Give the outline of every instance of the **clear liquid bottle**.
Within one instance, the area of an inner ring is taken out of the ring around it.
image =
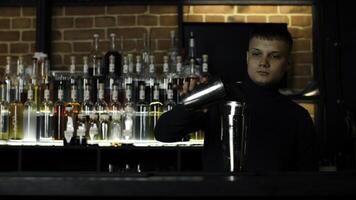
[[[173,97],[173,87],[172,83],[170,83],[168,84],[167,93],[166,91],[167,96],[166,100],[164,104],[164,107],[163,112],[166,112],[172,110],[173,108],[176,104],[174,100],[173,99],[174,95]]]
[[[168,51],[169,62],[168,62],[170,66],[175,66],[177,61],[176,60],[177,57],[179,53],[179,51],[177,43],[177,39],[176,34],[174,30],[173,29],[170,33],[170,37],[171,45],[170,49]]]
[[[90,75],[89,68],[89,60],[88,56],[83,56],[83,74],[81,84],[81,88],[79,89],[82,96],[82,101],[84,101],[84,93],[87,88],[91,89],[93,85],[93,78],[91,73]],[[90,98],[91,99],[93,99],[91,95]]]
[[[94,108],[94,105],[90,99],[90,90],[87,86],[84,92],[84,101],[82,102],[81,109],[81,114],[82,114],[84,119],[83,119],[85,126],[84,124],[85,130],[85,134],[86,138],[90,138],[89,134],[90,126],[90,116],[93,112]]]
[[[5,84],[2,83],[0,86],[1,88],[1,93],[0,110],[0,140],[8,140],[9,136],[9,114],[10,116],[9,108],[9,104],[6,100],[6,97],[5,92],[6,94],[5,88]]]
[[[154,129],[157,123],[159,118],[163,111],[163,105],[159,97],[159,88],[158,84],[156,84],[154,85],[153,96],[153,101],[150,103],[149,108],[149,118],[150,122],[149,123],[150,129],[150,133],[148,138],[151,140],[154,140]]]
[[[208,60],[208,56],[207,54],[203,54],[202,57],[202,67],[201,82],[207,82],[210,76],[209,69]]]
[[[53,103],[50,99],[50,90],[48,86],[48,84],[44,91],[44,100],[45,101],[41,102],[39,115],[37,117],[37,123],[38,127],[37,128],[40,142],[51,142],[54,138],[54,107]]]
[[[76,132],[78,125],[78,115],[80,112],[81,105],[80,104],[77,99],[77,86],[75,85],[71,85],[70,96],[70,101],[65,104],[65,112],[66,118],[71,117],[73,130],[73,137],[74,137],[72,142],[77,142],[73,140],[77,139],[76,138]]]
[[[143,82],[140,86],[139,95],[139,100],[137,104],[136,103],[135,126],[135,139],[138,140],[147,140],[152,138],[149,138],[149,120],[148,113],[149,107],[145,97],[145,86]]]
[[[111,99],[110,94],[111,96],[111,92],[114,86],[114,85],[118,84],[118,78],[115,72],[115,59],[113,55],[110,55],[109,60],[109,72],[108,76],[106,80],[106,89],[105,87],[106,93],[105,100],[108,101]]]
[[[176,69],[173,78],[173,86],[174,100],[176,103],[180,103],[181,99],[180,91],[181,91],[183,86],[184,80],[184,73],[182,61],[182,57],[181,56],[177,56],[177,58]]]
[[[103,75],[103,66],[102,61],[103,63],[103,57],[100,51],[99,50],[99,34],[94,34],[93,37],[92,52],[91,50],[89,62],[90,64],[89,72],[91,72],[93,79],[94,84],[93,85],[92,89],[94,94],[97,94],[98,89],[100,82],[101,84],[104,80]],[[97,96],[93,96],[93,101],[96,102],[97,98]]]
[[[123,113],[121,104],[118,100],[118,86],[116,85],[114,85],[112,90],[111,93],[111,99],[108,105],[108,109],[110,114],[111,121],[110,128],[110,135],[109,139],[115,142],[116,140],[116,142],[120,140],[122,134],[121,131],[121,118]]]
[[[23,116],[24,106],[22,102],[20,100],[19,90],[18,86],[16,86],[15,91],[15,95],[14,102],[13,100],[10,104],[10,114],[9,123],[10,121],[9,130],[9,140],[22,140],[23,138]]]
[[[126,102],[124,106],[124,112],[122,122],[123,122],[122,127],[122,137],[126,142],[131,140],[133,139],[135,130],[134,129],[134,104],[132,101],[132,88],[131,84],[127,84],[126,87],[125,91],[126,97]]]
[[[5,98],[7,102],[11,102],[13,100],[14,96],[14,88],[13,77],[11,73],[11,57],[9,56],[6,57],[5,75],[4,79],[5,85],[5,89],[4,87],[5,93]]]
[[[37,131],[37,126],[36,128],[37,122],[37,106],[33,100],[33,91],[31,86],[29,86],[27,94],[27,100],[24,105],[23,120],[24,136],[23,140],[25,141],[29,141],[33,142],[37,140],[37,135],[36,137]]]

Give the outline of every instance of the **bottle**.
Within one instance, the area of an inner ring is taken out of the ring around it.
[[[143,42],[143,47],[141,51],[142,62],[144,66],[148,66],[149,62],[149,57],[151,53],[150,50],[150,38],[146,36],[148,35],[145,33],[144,32],[142,40]]]
[[[103,72],[102,59],[102,55],[100,51],[99,53],[99,36],[98,34],[94,34],[93,37],[93,43],[92,50],[90,56],[90,65],[89,72],[91,72],[93,79],[93,83],[94,83],[92,88],[93,92],[93,94],[97,94],[98,88],[100,83],[103,83],[104,79],[103,78]],[[95,103],[97,99],[97,96],[93,96],[93,100]]]
[[[117,81],[118,79],[114,70],[115,68],[115,59],[113,55],[110,55],[109,60],[109,74],[107,78],[106,89],[106,94],[105,100],[108,101],[111,99],[111,91],[112,91],[115,84],[117,84]]]
[[[136,57],[136,63],[135,68],[136,72],[133,78],[134,97],[134,102],[137,102],[139,98],[139,87],[142,82],[143,82],[142,63],[141,57],[142,56],[138,55]]]
[[[17,83],[19,86],[19,90],[21,102],[23,102],[24,103],[27,99],[27,87],[28,79],[25,74],[24,71],[23,57],[21,56],[19,56],[17,62]]]
[[[66,130],[64,132],[64,137],[63,141],[64,145],[74,145],[74,143],[73,139],[75,138],[74,133],[74,127],[73,120],[71,116],[68,116],[67,119]]]
[[[121,88],[125,88],[127,84],[132,84],[133,80],[132,82],[132,77],[130,73],[129,75],[129,68],[128,57],[126,56],[124,56],[123,61],[123,73],[122,75],[124,80],[122,84],[124,85],[122,85],[123,87]]]
[[[173,78],[173,86],[174,100],[177,104],[180,103],[181,99],[180,91],[182,90],[184,79],[183,71],[182,58],[181,56],[177,56],[176,70],[175,71]]]
[[[107,106],[107,104],[104,98],[104,84],[100,84],[99,87],[98,96],[98,100],[95,104],[95,110],[99,115],[105,112],[106,112],[108,104]]]
[[[89,135],[91,143],[91,144],[95,144],[96,142],[96,138],[99,133],[98,128],[98,115],[95,113],[91,113],[90,116],[89,125],[90,123]]]
[[[24,107],[22,102],[20,101],[19,90],[18,86],[16,86],[15,91],[15,95],[14,102],[13,100],[10,104],[10,115],[9,122],[10,120],[9,131],[9,140],[22,140],[23,138],[23,115]]]
[[[122,69],[121,68],[122,56],[118,50],[117,47],[117,38],[115,33],[111,33],[110,36],[110,50],[105,54],[104,59],[105,67],[104,74],[108,74],[108,71],[110,74],[110,67],[114,68],[113,69],[113,71],[117,78],[121,76]],[[113,61],[112,61],[110,57],[113,57]]]
[[[135,139],[138,140],[144,140],[151,139],[148,137],[149,133],[149,126],[148,109],[148,105],[146,101],[145,94],[145,85],[143,82],[140,86],[139,95],[139,100],[137,104],[136,105],[135,124],[136,128],[135,129]]]
[[[121,104],[118,100],[118,86],[116,85],[114,85],[112,90],[111,93],[111,100],[108,105],[108,109],[110,114],[111,121],[110,126],[110,135],[109,139],[115,142],[116,141],[117,142],[121,137],[121,123],[122,111]]]
[[[39,105],[41,100],[40,99],[40,94],[41,90],[38,79],[38,60],[35,58],[33,58],[32,61],[32,69],[31,78],[31,82],[33,93],[33,100],[35,104],[36,105],[38,106]],[[39,109],[38,107],[37,110]]]
[[[168,56],[164,56],[163,59],[163,71],[160,85],[161,87],[161,92],[159,93],[163,94],[164,97],[168,96],[167,95],[168,84],[173,82],[171,81],[173,81],[171,76],[170,69],[168,61],[169,60]]]
[[[150,133],[148,137],[151,141],[152,140],[154,139],[154,129],[163,110],[163,105],[160,101],[159,94],[159,88],[158,84],[156,84],[154,85],[153,96],[153,100],[149,105],[149,117],[150,123],[149,121],[150,129]]]
[[[77,81],[76,82],[77,78],[75,74],[76,68],[76,60],[75,56],[70,56],[70,69],[69,71],[70,73],[69,77],[70,81],[68,85],[70,86],[71,85],[75,85]]]
[[[202,57],[202,67],[201,82],[206,82],[209,78],[210,76],[208,64],[208,56],[207,54],[203,54]]]
[[[168,54],[169,62],[168,62],[170,66],[175,66],[177,62],[176,58],[177,58],[179,51],[177,44],[177,38],[174,30],[173,29],[170,33],[171,46],[169,50],[168,49]]]
[[[188,71],[186,72],[185,79],[186,81],[190,81],[191,79],[195,79],[197,81],[200,79],[201,75],[201,73],[199,69],[199,66],[195,64],[195,63],[194,59],[190,59],[190,62],[188,68],[187,66]]]
[[[153,99],[153,91],[154,85],[155,85],[157,81],[156,78],[156,74],[155,59],[154,55],[150,55],[149,58],[150,58],[149,61],[148,73],[146,81],[146,85],[149,102],[151,102]]]
[[[5,87],[6,87],[4,83],[1,83],[0,88],[1,86],[1,93],[0,110],[0,140],[8,140],[9,136],[9,104],[6,100],[6,95]]]
[[[85,126],[84,124],[85,130],[85,134],[86,138],[90,138],[89,134],[90,126],[90,116],[93,112],[94,106],[91,100],[90,99],[90,89],[87,85],[86,88],[84,92],[84,100],[81,106],[81,114],[83,115],[84,121],[83,119]]]
[[[40,142],[49,142],[53,140],[54,138],[54,107],[53,103],[50,99],[50,90],[48,84],[44,91],[44,100],[45,101],[41,102],[39,115],[37,117],[37,128]]]
[[[99,134],[97,138],[97,139],[107,141],[109,139],[110,135],[110,120],[108,113],[101,113],[103,114],[99,115]]]
[[[76,137],[76,132],[78,125],[78,115],[80,112],[80,108],[81,106],[77,99],[77,86],[75,85],[71,85],[70,96],[70,98],[71,100],[65,104],[65,115],[67,119],[70,117],[72,121],[73,133],[73,138],[72,142],[76,142],[78,141],[74,141]]]
[[[83,74],[81,84],[80,92],[82,95],[82,101],[84,101],[84,93],[86,90],[88,86],[89,90],[93,87],[93,83],[92,74],[89,73],[89,65],[88,56],[83,56]],[[89,98],[92,99],[93,99],[91,95]]]
[[[55,103],[54,108],[54,139],[57,140],[63,140],[64,138],[64,132],[66,129],[67,121],[66,123],[65,108],[65,104],[63,100],[64,94],[62,81],[61,80],[58,89],[58,99]]]
[[[124,106],[124,112],[122,122],[123,120],[122,129],[122,137],[126,142],[133,139],[134,133],[134,105],[132,101],[132,88],[131,84],[127,84],[126,87],[125,91],[126,95],[126,102]]]
[[[14,92],[14,87],[13,78],[11,72],[11,58],[10,56],[6,56],[5,76],[4,79],[5,84],[5,88],[4,88],[6,92],[5,93],[5,98],[7,102],[11,102],[13,100]]]
[[[176,104],[174,100],[173,99],[173,87],[172,83],[168,83],[167,94],[167,99],[164,104],[163,112],[166,112],[172,110],[173,108]]]
[[[33,142],[37,140],[37,135],[36,137],[37,130],[36,126],[37,114],[37,106],[33,100],[33,91],[31,86],[29,86],[27,94],[28,94],[27,99],[27,100],[24,105],[23,120],[24,136],[23,140],[25,141],[29,141]]]

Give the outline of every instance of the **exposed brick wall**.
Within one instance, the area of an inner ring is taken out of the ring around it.
[[[5,60],[6,56],[10,55],[14,58],[13,60],[15,63],[15,58],[20,55],[24,56],[26,64],[31,64],[31,57],[35,51],[36,21],[36,8],[32,7],[24,7],[17,6],[13,7],[0,7],[0,70],[2,74],[4,70]],[[10,70],[16,71],[16,69],[12,69]]]
[[[177,30],[177,6],[156,6],[134,5],[130,6],[94,6],[58,7],[54,9],[54,13],[52,26],[53,30],[53,50],[52,61],[54,69],[60,69],[64,70],[68,69],[69,63],[69,57],[76,54],[78,64],[82,62],[81,57],[88,54],[90,52],[92,41],[92,35],[97,32],[100,36],[100,49],[104,54],[109,48],[109,34],[115,32],[119,37],[124,36],[124,52],[136,52],[143,48],[143,42],[142,38],[144,33],[149,34],[150,32],[152,38],[151,47],[154,52],[157,56],[159,63],[169,46],[170,34],[170,30]]]

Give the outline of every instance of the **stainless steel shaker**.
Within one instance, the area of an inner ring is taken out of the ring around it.
[[[221,131],[223,151],[224,167],[226,171],[231,172],[239,172],[244,171],[246,158],[247,134],[247,116],[245,103],[236,101],[227,101],[223,107],[223,112],[221,118]]]

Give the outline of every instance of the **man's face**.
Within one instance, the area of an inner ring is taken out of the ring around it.
[[[279,82],[283,77],[285,73],[289,67],[289,54],[288,45],[286,42],[278,40],[269,40],[261,38],[252,38],[249,44],[249,49],[247,53],[247,62],[248,74],[252,81],[261,86],[266,86],[274,84]]]

